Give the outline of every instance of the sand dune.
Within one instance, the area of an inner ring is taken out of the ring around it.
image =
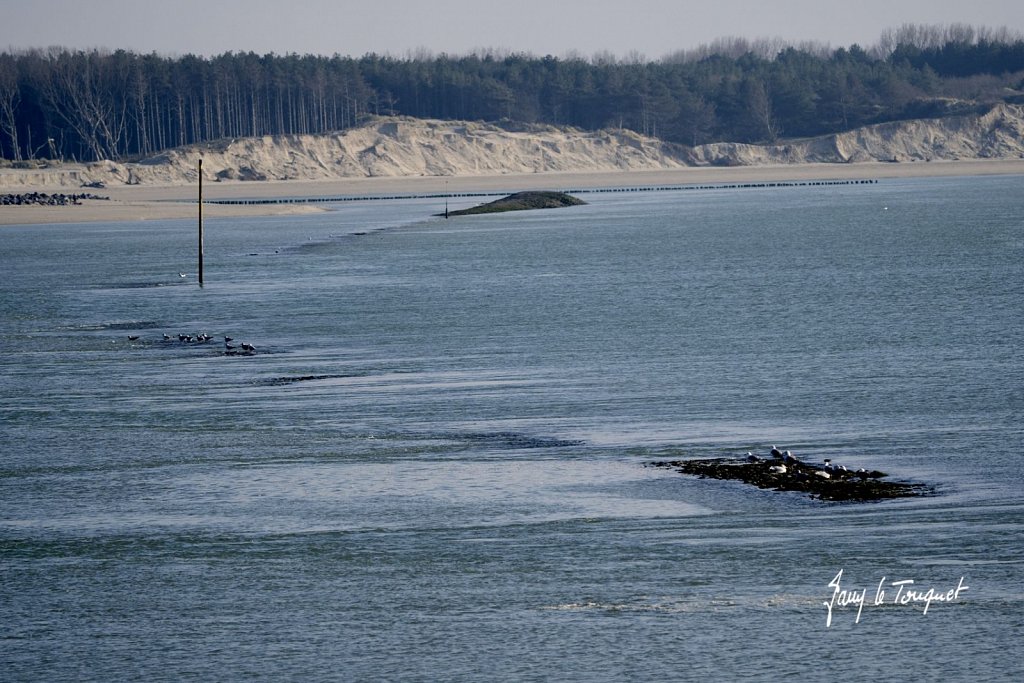
[[[103,162],[51,166],[38,169],[0,169],[0,192],[73,191],[87,184],[102,184],[91,192],[109,195],[112,200],[73,207],[2,207],[0,224],[187,217],[196,207],[165,200],[194,200],[198,161],[202,157],[207,198],[353,195],[398,192],[565,190],[572,188],[753,181],[1001,173],[1024,173],[1024,106],[1000,104],[985,115],[887,123],[834,135],[762,145],[715,143],[692,148],[671,144],[623,130],[586,131],[542,125],[510,125],[397,118],[376,119],[361,127],[330,135],[242,138],[171,150],[135,163]],[[289,213],[318,210],[314,206],[268,205],[243,207],[211,206],[208,215]]]
[[[1024,158],[1024,106],[1000,105],[984,115],[887,123],[838,134],[766,145],[716,143],[688,148],[622,130],[586,131],[542,125],[510,125],[397,118],[377,119],[363,126],[336,134],[245,138],[170,150],[136,163],[103,162],[32,170],[0,172],[0,187],[79,187],[86,183],[164,185],[195,183],[198,158],[203,158],[205,177],[215,181],[316,180],[395,177],[445,177],[566,172],[648,171],[710,166],[753,166],[812,163],[843,163]]]

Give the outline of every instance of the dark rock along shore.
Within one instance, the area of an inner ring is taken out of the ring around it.
[[[29,205],[52,206],[78,205],[83,200],[89,199],[100,200],[105,200],[109,198],[86,193],[70,194],[59,193],[55,194],[32,192],[19,194],[0,194],[0,205],[9,206],[25,206]]]
[[[879,471],[867,471],[855,472],[804,463],[791,458],[785,463],[786,473],[773,472],[771,468],[783,465],[783,460],[779,458],[759,458],[755,460],[731,458],[704,459],[650,462],[649,466],[674,469],[681,473],[706,478],[725,480],[736,480],[765,489],[803,492],[821,500],[832,501],[866,501],[927,495],[934,491],[925,484],[881,480],[889,475]],[[818,472],[828,473],[828,478],[821,476]]]

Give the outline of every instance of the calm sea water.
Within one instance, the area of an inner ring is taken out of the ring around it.
[[[0,238],[0,679],[21,680],[676,680],[798,677],[825,680],[1021,680],[1024,625],[1024,177],[886,180],[876,185],[584,195],[587,207],[443,221],[435,199],[349,203],[312,217],[208,220],[205,288],[195,284],[192,221],[3,228]],[[773,443],[811,460],[826,459],[935,485],[933,497],[863,504],[832,504],[644,467],[648,461],[767,451]],[[899,604],[900,589],[945,593],[966,585],[954,602]],[[255,345],[255,356],[224,355],[223,335]],[[214,334],[210,344],[179,343],[177,334]],[[864,590],[865,607],[841,604]]]

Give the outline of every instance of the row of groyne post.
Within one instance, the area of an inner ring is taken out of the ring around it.
[[[562,189],[556,190],[567,194],[622,193],[649,192],[729,190],[833,186],[877,184],[877,179],[851,179],[849,180],[824,180],[756,182],[725,184],[702,184],[684,185]],[[208,199],[204,202],[208,204],[231,205],[305,204],[310,203],[336,203],[358,201],[489,197],[510,193],[498,190],[485,192],[455,192],[355,195],[270,198]]]

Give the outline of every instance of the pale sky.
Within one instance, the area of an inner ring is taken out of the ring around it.
[[[865,47],[875,44],[883,30],[906,23],[933,24],[965,23],[1024,32],[1024,0],[705,0],[499,0],[193,0],[0,0],[0,50],[56,46],[130,51],[175,56],[191,53],[208,56],[233,51],[362,56],[370,52],[401,57],[418,50],[459,55],[482,47],[560,57],[573,51],[585,57],[607,50],[619,57],[637,53],[654,60],[677,50],[693,48],[721,37],[780,38],[793,42],[812,40],[838,47],[857,43]]]

